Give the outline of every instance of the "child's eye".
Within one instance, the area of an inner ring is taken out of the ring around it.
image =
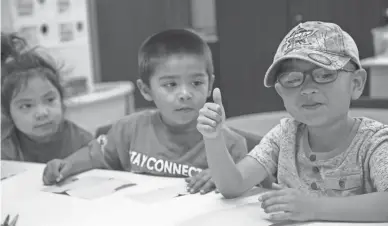
[[[326,73],[319,75],[318,75],[314,78],[319,82],[324,82],[328,81],[335,80],[336,76],[335,72],[326,72]]]
[[[51,103],[55,101],[56,99],[56,97],[51,97],[47,99],[49,103],[50,102]]]
[[[19,109],[24,110],[29,109],[33,106],[30,104],[23,104],[19,106]]]
[[[205,83],[201,81],[196,81],[192,84],[194,84],[194,86],[199,86]]]
[[[171,83],[167,83],[163,84],[163,87],[171,88],[176,86],[177,84],[174,82],[169,82]]]
[[[325,79],[334,77],[336,75],[333,73],[328,73],[321,76],[321,77]]]

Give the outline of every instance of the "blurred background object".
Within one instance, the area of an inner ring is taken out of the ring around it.
[[[388,0],[343,0],[339,1],[331,0],[298,0],[276,1],[216,1],[217,20],[221,60],[220,67],[221,87],[223,91],[223,96],[227,100],[225,104],[228,116],[235,116],[252,113],[284,110],[283,103],[274,89],[266,89],[263,85],[264,75],[272,61],[275,52],[281,40],[291,28],[303,21],[318,20],[337,23],[345,30],[350,33],[358,45],[361,59],[374,56],[373,41],[370,29],[384,25],[386,19],[384,15],[385,10],[388,6]],[[369,98],[371,88],[368,80],[362,98]]]
[[[16,32],[21,36],[27,39],[30,47],[40,46],[57,61],[58,65],[63,67],[63,72],[62,76],[65,93],[67,109],[67,117],[82,127],[93,133],[101,125],[113,122],[122,117],[135,111],[133,94],[134,88],[132,83],[126,79],[126,81],[110,83],[100,83],[96,77],[97,67],[93,64],[98,62],[93,59],[97,53],[92,46],[95,35],[90,26],[94,23],[90,19],[90,5],[94,1],[80,0],[2,0],[1,11],[2,27],[2,31],[11,32]]]
[[[83,93],[90,91],[93,87],[93,77],[91,61],[91,54],[90,39],[88,21],[87,5],[85,0],[2,0],[2,31],[11,31],[19,33],[19,35],[27,39],[31,47],[38,45],[42,46],[60,64],[64,64],[66,68],[71,69],[69,73],[65,73],[64,78],[67,82],[73,78],[77,81],[83,80],[79,78],[84,77]],[[72,82],[67,83],[72,85]]]
[[[372,100],[380,99],[385,101],[388,105],[388,91],[387,87],[388,81],[388,8],[383,9],[383,23],[379,26],[371,30],[373,37],[374,52],[374,56],[363,59],[361,62],[364,67],[369,69],[369,91],[369,98]]]
[[[308,20],[318,20],[336,22],[353,36],[359,47],[361,59],[374,56],[374,45],[371,30],[376,27],[383,26],[385,22],[385,10],[388,6],[388,0],[345,0],[339,1],[307,0],[257,1],[245,0],[241,1],[169,0],[144,0],[124,1],[116,0],[108,1],[93,1],[94,13],[93,20],[97,26],[97,40],[93,49],[98,49],[99,81],[106,81],[129,80],[133,82],[137,79],[137,50],[142,41],[148,36],[163,29],[179,27],[188,27],[207,34],[207,40],[212,50],[216,77],[215,86],[220,87],[223,93],[227,115],[234,116],[252,113],[284,110],[283,104],[274,89],[268,89],[263,86],[263,77],[273,58],[274,53],[283,36],[297,23]],[[136,108],[153,107],[150,103],[144,100],[137,90],[135,94]],[[368,81],[362,98],[369,98],[370,92],[370,85]]]
[[[137,51],[143,41],[152,34],[165,29],[174,28],[191,28],[197,31],[208,42],[213,53],[213,57],[216,73],[216,85],[219,86],[219,80],[218,71],[220,59],[216,23],[215,0],[133,0],[129,1],[115,0],[106,1],[102,0],[89,0],[90,11],[91,15],[92,30],[96,33],[92,41],[93,51],[98,52],[95,56],[95,62],[96,72],[95,77],[96,81],[107,82],[113,81],[128,80],[134,82],[138,79],[137,62]],[[135,96],[136,108],[144,108],[153,107],[153,104],[145,100],[136,89]]]
[[[122,93],[121,99],[131,103],[111,101],[119,105],[134,107],[124,107],[129,110],[120,114],[128,114],[138,109],[153,107],[152,103],[145,101],[133,85],[138,77],[137,64],[137,51],[144,39],[154,33],[169,28],[191,28],[201,34],[208,43],[212,51],[216,78],[214,86],[222,88],[227,117],[284,110],[283,104],[274,89],[265,88],[263,84],[264,74],[271,63],[275,52],[281,40],[290,29],[299,23],[310,20],[319,20],[337,23],[353,37],[357,44],[364,67],[369,71],[368,80],[362,98],[352,103],[352,107],[361,108],[388,108],[388,91],[386,87],[388,76],[388,57],[376,56],[384,53],[388,19],[387,12],[388,0],[300,0],[266,1],[243,0],[239,1],[217,0],[50,0],[2,0],[2,30],[8,29],[20,31],[32,40],[48,48],[51,52],[58,53],[68,66],[75,68],[68,78],[69,96],[89,96],[89,101],[77,103],[93,103],[92,99],[101,104],[101,109],[107,103],[99,100],[109,101],[108,96],[118,92],[109,92],[105,90],[113,89],[122,90],[117,84],[125,82],[127,91]],[[103,117],[115,120],[118,115],[112,113],[107,116],[99,115],[97,108],[90,107],[94,112],[93,118]],[[15,12],[15,7],[19,7],[19,12]],[[98,86],[99,91],[94,92]]]
[[[375,56],[384,55],[388,55],[388,8],[386,9],[385,9],[383,14],[384,20],[383,25],[375,28],[374,28],[371,30],[373,37],[374,50],[374,54]]]

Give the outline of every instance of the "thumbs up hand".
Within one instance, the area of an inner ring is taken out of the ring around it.
[[[225,112],[223,107],[221,93],[218,87],[213,90],[213,97],[214,103],[206,103],[202,109],[200,109],[199,114],[197,126],[198,131],[202,133],[205,138],[214,138],[218,136],[225,120]]]

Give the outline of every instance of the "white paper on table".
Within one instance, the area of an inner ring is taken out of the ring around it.
[[[189,219],[193,219],[197,216],[201,218],[202,216],[212,212],[216,212],[229,209],[237,209],[240,207],[251,204],[258,204],[260,209],[261,204],[258,199],[266,190],[261,188],[256,188],[247,192],[243,195],[237,198],[233,199],[226,199],[219,193],[211,192],[207,194],[203,195],[199,194],[189,195],[179,198],[174,199],[161,203],[156,203],[153,207],[163,214],[167,219],[173,219],[175,225],[176,224],[184,223]],[[219,225],[218,223],[213,225]]]
[[[2,161],[1,164],[1,180],[14,176],[23,172],[27,170],[22,166],[19,164],[14,164]]]
[[[235,207],[219,210],[211,211],[204,214],[198,215],[186,220],[180,222],[176,226],[194,226],[198,225],[205,226],[219,225],[228,226],[236,225],[253,226],[261,225],[262,226],[270,226],[293,225],[291,224],[281,224],[268,220],[268,215],[263,211],[261,207],[261,203],[257,202],[258,203],[251,203],[243,205],[239,205]]]
[[[186,187],[180,184],[178,185],[171,186],[160,188],[142,193],[131,194],[126,196],[135,201],[141,202],[143,203],[150,204],[163,201],[172,199],[177,197],[180,196],[188,195],[190,193],[186,191]]]
[[[58,185],[54,185],[49,187],[44,188],[42,191],[54,193],[64,193],[70,196],[75,197],[86,199],[92,199],[97,198],[111,194],[121,189],[132,186],[137,185],[131,182],[107,177],[88,176],[78,178],[76,177],[69,178],[63,182]]]
[[[65,192],[70,196],[77,197],[87,199],[92,199],[102,197],[113,193],[125,187],[134,186],[135,184],[133,183],[129,183],[125,181],[115,180],[117,179],[113,179],[105,181],[103,183],[96,185],[98,186],[85,187],[81,187],[77,189],[73,189]]]
[[[61,193],[74,189],[79,189],[77,188],[96,186],[94,185],[100,184],[105,181],[111,179],[109,178],[99,177],[93,176],[90,176],[86,177],[79,178],[75,177],[71,177],[57,184],[45,188],[41,191],[56,193]]]

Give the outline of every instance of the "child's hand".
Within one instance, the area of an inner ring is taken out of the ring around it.
[[[199,114],[197,127],[198,131],[202,133],[202,135],[206,138],[214,138],[218,136],[225,120],[225,112],[222,103],[221,93],[219,89],[215,88],[213,91],[213,97],[214,103],[206,103],[202,109],[200,109]]]
[[[314,207],[319,205],[314,198],[306,196],[304,193],[296,189],[290,188],[284,188],[277,185],[271,187],[277,190],[273,191],[270,191],[263,194],[259,199],[262,203],[261,205],[265,212],[270,214],[271,220],[278,221],[290,220],[295,221],[305,221],[314,220]]]
[[[55,159],[50,161],[49,161],[46,166],[43,173],[43,181],[45,185],[51,185],[57,183],[70,176],[70,173],[72,166],[68,161],[59,159]]]
[[[205,194],[215,189],[215,185],[213,181],[212,182],[211,177],[209,169],[205,170],[204,170],[194,176],[185,179],[188,184],[187,185],[187,190],[192,194],[196,193],[200,190],[200,194]]]

